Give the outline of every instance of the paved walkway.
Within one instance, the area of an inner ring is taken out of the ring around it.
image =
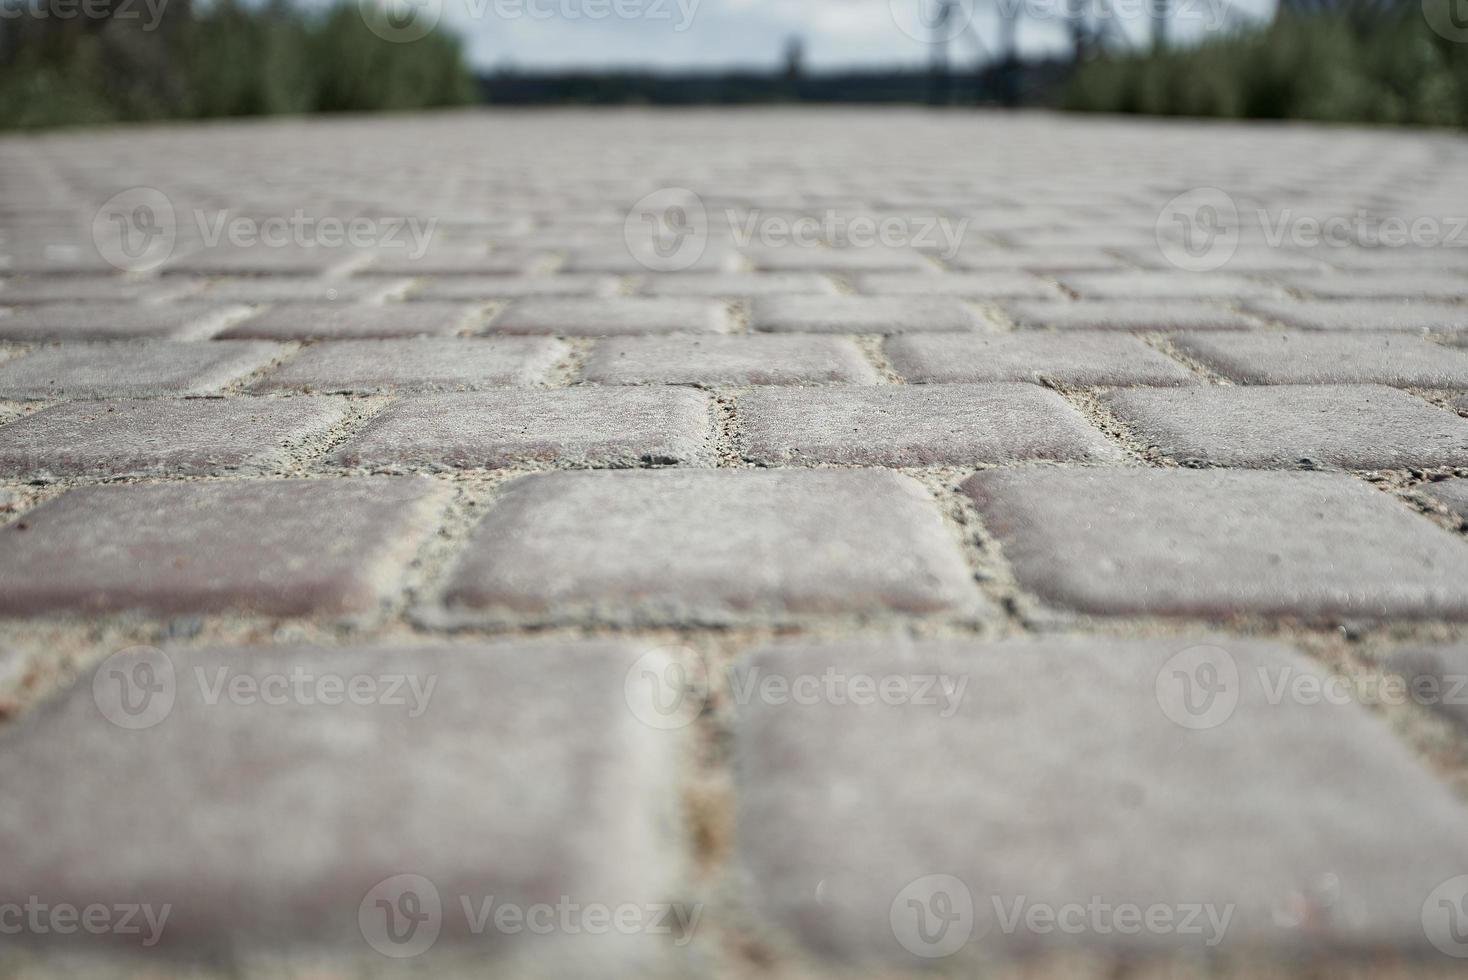
[[[0,973],[40,975],[888,976],[931,965],[961,976],[1461,976],[1468,943],[1468,143],[1445,135],[1324,128],[838,110],[469,114],[171,127],[0,139],[0,712]]]

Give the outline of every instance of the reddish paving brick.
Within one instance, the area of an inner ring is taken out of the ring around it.
[[[1148,954],[1293,956],[1369,949],[1431,955],[1422,908],[1439,883],[1468,866],[1464,807],[1387,729],[1358,706],[1276,697],[1279,679],[1325,683],[1325,671],[1293,650],[1256,641],[1204,636],[1193,639],[1134,641],[1075,636],[1003,642],[866,640],[768,647],[736,666],[731,688],[753,692],[736,705],[737,878],[750,884],[749,906],[830,964],[942,962],[957,975],[977,974],[1005,958],[1078,947],[1105,957]],[[1142,927],[1146,909],[1167,910],[1167,926]],[[816,697],[761,697],[765,691],[818,692]]]
[[[1112,393],[1105,401],[1138,438],[1164,456],[1189,464],[1269,468],[1328,466],[1361,469],[1427,468],[1468,464],[1468,421],[1405,392],[1378,385],[1286,385],[1258,387],[1203,386],[1173,390],[1135,389]]]
[[[491,329],[497,333],[577,336],[679,333],[722,333],[729,329],[729,313],[726,304],[716,301],[676,298],[617,298],[606,299],[530,299],[517,301],[493,319]]]
[[[366,962],[457,948],[492,970],[504,955],[526,955],[558,975],[578,975],[566,944],[613,972],[638,972],[623,956],[648,954],[671,938],[621,939],[609,930],[580,941],[571,931],[594,926],[592,918],[547,918],[548,930],[511,932],[470,919],[486,901],[529,910],[540,903],[649,909],[677,898],[681,868],[676,784],[679,738],[637,720],[656,713],[649,695],[622,683],[642,650],[608,643],[524,642],[474,646],[165,650],[142,646],[112,656],[44,709],[5,729],[0,769],[11,797],[0,814],[1,903],[44,902],[47,906],[146,905],[163,927],[156,932],[139,912],[134,934],[32,933],[7,937],[7,943],[85,951],[203,958],[330,952]],[[383,909],[411,909],[424,917],[407,933]]]
[[[1464,520],[1468,522],[1468,479],[1460,478],[1438,481],[1426,484],[1419,488],[1424,493],[1446,506]]]
[[[759,296],[798,294],[811,295],[836,295],[836,289],[831,279],[815,274],[725,274],[679,273],[680,274],[649,275],[637,290],[645,295],[744,298]]]
[[[980,300],[998,298],[1062,299],[1062,293],[1055,285],[1033,276],[1014,272],[952,273],[935,278],[925,274],[871,274],[860,276],[857,281],[858,292],[870,295],[951,296]]]
[[[683,388],[589,388],[510,390],[405,398],[390,407],[334,456],[343,465],[382,468],[402,465],[480,467],[500,467],[538,463],[590,466],[631,466],[688,462],[706,453],[710,432],[708,396]]]
[[[1245,304],[1246,308],[1266,318],[1291,326],[1305,329],[1382,331],[1387,330],[1415,331],[1450,330],[1468,331],[1468,307],[1428,302],[1410,302],[1402,300],[1364,300],[1342,301],[1317,300],[1271,301],[1252,300]]]
[[[0,397],[21,400],[72,398],[129,398],[211,394],[270,363],[280,353],[280,345],[254,341],[213,341],[205,343],[153,341],[128,343],[97,343],[43,347],[21,357],[0,363]]]
[[[974,310],[952,297],[879,297],[857,296],[822,297],[785,296],[757,298],[753,303],[752,327],[760,331],[862,334],[889,334],[920,331],[972,331],[983,322]]]
[[[413,288],[405,298],[414,301],[515,299],[541,297],[583,297],[616,295],[618,281],[611,276],[558,274],[545,276],[459,276],[434,279]]]
[[[203,340],[212,336],[228,323],[248,314],[248,307],[198,301],[181,301],[170,303],[55,303],[18,309],[0,319],[0,339],[66,341],[89,340],[121,340],[143,338],[162,338],[176,340]]]
[[[911,478],[880,471],[780,470],[667,470],[652,472],[559,473],[525,478],[511,485],[474,534],[448,584],[444,599],[452,613],[492,618],[699,623],[784,620],[799,615],[952,612],[975,613],[984,607],[957,545],[929,495]]]
[[[909,381],[923,383],[1026,381],[1051,380],[1068,385],[1173,385],[1190,383],[1196,379],[1187,369],[1134,337],[1109,333],[1023,331],[1009,334],[912,334],[887,340],[886,351],[895,369]]]
[[[1468,619],[1468,544],[1390,497],[1347,475],[1326,473],[1087,469],[1073,470],[990,471],[964,483],[1025,588],[1054,603],[1096,614],[1187,616],[1221,618],[1243,615],[1290,616],[1313,620],[1438,617]]]
[[[1261,331],[1182,336],[1175,340],[1180,349],[1227,377],[1250,384],[1371,383],[1434,388],[1468,388],[1468,352],[1450,349],[1415,336],[1386,333],[1335,334],[1294,332]]]
[[[1310,295],[1323,298],[1349,298],[1353,299],[1398,298],[1453,300],[1468,298],[1468,276],[1445,274],[1404,272],[1395,274],[1379,274],[1355,273],[1344,275],[1291,277],[1288,281],[1292,287]]]
[[[340,479],[115,485],[75,489],[28,512],[24,519],[0,529],[0,615],[15,616],[62,613],[81,615],[134,610],[173,614],[233,611],[271,616],[365,614],[396,592],[401,575],[418,544],[428,535],[447,491],[427,479]]]
[[[1181,301],[1088,300],[1069,303],[1015,301],[1004,303],[1005,310],[1018,325],[1025,328],[1164,331],[1181,330],[1223,330],[1246,329],[1256,326],[1256,322],[1246,316],[1205,303]]]
[[[878,374],[853,341],[840,337],[767,335],[745,335],[724,337],[678,337],[610,338],[599,343],[586,362],[583,375],[587,381],[603,384],[693,384],[709,386],[726,385],[878,383]]]
[[[0,427],[0,474],[33,480],[89,475],[132,476],[160,473],[180,475],[219,474],[242,468],[284,464],[288,449],[309,438],[323,435],[345,417],[344,406],[329,400],[236,398],[224,400],[211,399],[74,402],[53,406]]]
[[[1222,272],[1198,273],[1145,271],[1138,272],[1062,274],[1060,278],[1062,284],[1084,298],[1129,300],[1142,299],[1219,299],[1226,300],[1247,297],[1278,295],[1283,291],[1276,285],[1241,275]]]
[[[544,381],[550,369],[566,352],[565,345],[551,338],[494,337],[486,338],[427,338],[396,340],[347,340],[313,345],[257,384],[259,390],[287,389],[328,392],[367,392],[396,389],[411,390],[468,389],[493,386],[528,385]]]
[[[482,307],[470,304],[420,302],[410,303],[324,305],[317,303],[292,303],[275,306],[232,327],[219,336],[226,338],[255,338],[284,340],[307,339],[388,338],[426,336],[450,336],[475,329],[483,320]]]
[[[1038,459],[1073,461],[1118,460],[1122,453],[1055,392],[1030,384],[954,385],[887,385],[862,388],[760,389],[739,396],[737,410],[745,459],[768,464],[834,463],[853,465],[903,466],[968,465]]]

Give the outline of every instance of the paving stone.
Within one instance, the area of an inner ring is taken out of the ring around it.
[[[255,276],[211,280],[202,296],[210,300],[227,300],[254,304],[283,303],[324,304],[331,303],[348,304],[356,302],[379,301],[385,296],[404,290],[409,280],[274,277]]]
[[[1008,334],[912,334],[887,340],[886,352],[896,370],[911,382],[980,382],[1053,380],[1068,385],[1163,385],[1188,384],[1196,380],[1187,369],[1134,337],[1109,333],[1075,332],[1056,333],[1025,331]]]
[[[1468,307],[1426,302],[1409,302],[1401,300],[1357,300],[1348,302],[1323,300],[1268,301],[1252,300],[1245,304],[1248,309],[1265,317],[1298,328],[1323,330],[1402,331],[1460,330],[1468,331]]]
[[[1190,464],[1269,468],[1328,466],[1361,469],[1427,468],[1468,464],[1468,421],[1405,392],[1378,385],[1288,385],[1257,387],[1204,386],[1174,390],[1137,389],[1115,392],[1105,398],[1108,405],[1141,441],[1167,457]]]
[[[1060,278],[1063,285],[1085,298],[1118,299],[1220,299],[1225,300],[1247,297],[1278,295],[1282,292],[1278,286],[1241,275],[1222,272],[1195,273],[1143,271],[1139,272],[1063,274]]]
[[[177,340],[203,340],[212,336],[228,323],[249,313],[248,307],[218,303],[182,301],[170,303],[55,303],[18,309],[0,319],[0,339],[69,341],[82,340],[120,340],[140,338],[163,338]]]
[[[828,277],[811,274],[730,274],[680,273],[679,274],[649,275],[639,287],[639,292],[655,296],[691,296],[743,298],[761,296],[797,294],[812,295],[836,295],[835,285]]]
[[[1247,329],[1256,326],[1255,322],[1246,316],[1205,303],[1178,301],[1087,300],[1073,303],[1015,301],[1004,303],[1005,310],[1020,327],[1026,328],[1171,331],[1176,330],[1222,330]]]
[[[452,613],[540,620],[585,618],[648,622],[723,623],[745,619],[767,621],[812,614],[975,612],[985,608],[956,542],[925,489],[906,476],[878,471],[784,470],[668,470],[550,474],[528,477],[511,484],[476,531],[451,576],[444,599]]]
[[[1129,271],[1128,264],[1115,255],[1097,247],[1087,246],[1056,246],[1052,247],[1020,249],[1006,248],[966,249],[944,260],[955,269],[982,273],[1004,270],[1025,270],[1038,273],[1060,272]]]
[[[1413,298],[1449,300],[1468,299],[1468,277],[1443,273],[1420,273],[1404,272],[1395,274],[1378,274],[1352,273],[1348,275],[1314,276],[1295,276],[1288,280],[1291,286],[1310,295],[1325,298]]]
[[[0,615],[23,616],[50,613],[81,615],[133,610],[175,614],[233,611],[273,616],[354,614],[370,612],[397,591],[399,579],[417,546],[429,533],[447,491],[428,480],[411,478],[208,482],[95,486],[71,490],[0,529]]]
[[[1447,348],[1415,336],[1386,333],[1333,334],[1319,333],[1262,331],[1181,336],[1174,342],[1182,350],[1227,377],[1250,384],[1369,383],[1436,388],[1468,388],[1468,352]]]
[[[591,929],[593,919],[549,917],[550,933],[473,923],[483,902],[528,909],[539,903],[647,908],[678,899],[680,867],[675,783],[678,737],[636,720],[656,709],[622,682],[639,650],[609,643],[523,642],[477,646],[164,650],[144,646],[113,655],[57,699],[4,732],[0,773],[13,790],[0,816],[0,861],[7,869],[0,902],[149,907],[162,932],[136,915],[137,935],[11,935],[6,942],[117,954],[157,938],[142,954],[202,958],[335,953],[385,963],[389,954],[419,970],[447,949],[470,951],[480,965],[505,966],[500,956],[550,958],[562,975],[591,975],[556,957],[594,954],[599,970],[638,972],[623,956],[652,955],[642,947],[672,942],[668,936],[622,941],[609,929],[575,951],[577,928]],[[405,909],[423,917],[411,932],[382,909]]]
[[[1468,619],[1468,544],[1390,497],[1349,476],[1329,473],[1087,469],[1073,470],[992,471],[976,475],[964,484],[1025,588],[1054,603],[1092,613],[1112,615],[1146,614],[1219,618],[1252,614],[1300,617],[1311,620],[1438,617]]]
[[[618,280],[612,276],[559,274],[544,276],[461,276],[437,278],[415,287],[405,298],[413,301],[516,299],[531,297],[583,297],[616,295]]]
[[[879,297],[857,296],[822,297],[784,296],[756,298],[753,302],[752,327],[761,331],[861,334],[889,334],[919,331],[972,331],[982,323],[979,314],[952,297]]]
[[[736,708],[737,865],[752,889],[748,904],[830,963],[881,962],[972,967],[1049,950],[1082,948],[1119,957],[1175,951],[1205,957],[1241,952],[1291,956],[1362,949],[1430,955],[1422,909],[1440,882],[1468,866],[1464,807],[1385,728],[1360,706],[1270,698],[1276,678],[1323,682],[1322,669],[1284,646],[1221,637],[1147,641],[1062,637],[994,643],[872,640],[770,647],[737,664],[731,686],[751,692]],[[1222,687],[1201,712],[1185,681],[1204,679],[1207,666],[1222,671]],[[821,686],[832,675],[846,686]]]
[[[427,466],[500,467],[536,463],[593,466],[628,466],[690,462],[706,452],[710,431],[708,396],[685,388],[589,388],[506,390],[407,398],[392,405],[361,434],[337,453],[334,459],[345,465],[383,468],[407,464]]]
[[[729,314],[726,304],[716,301],[675,298],[616,298],[607,299],[528,299],[515,302],[493,319],[491,329],[498,333],[591,336],[678,333],[722,333],[729,329]]]
[[[640,275],[665,270],[670,259],[648,248],[631,249],[625,240],[619,239],[613,243],[575,247],[565,261],[563,271],[570,273],[599,273],[619,275]],[[691,273],[726,273],[734,271],[739,265],[739,254],[726,247],[721,247],[710,241],[696,257],[689,256],[687,265],[679,264],[678,272]]]
[[[1026,274],[1010,272],[952,273],[935,278],[925,274],[871,274],[860,276],[857,281],[858,292],[871,295],[951,296],[975,299],[1010,298],[1061,299],[1063,295],[1054,284]]]
[[[919,252],[899,249],[850,247],[842,248],[791,246],[786,247],[752,248],[745,254],[756,270],[772,272],[830,272],[835,273],[889,271],[909,271],[937,273],[939,269]]]
[[[258,390],[290,389],[331,393],[380,391],[398,389],[419,391],[536,384],[545,380],[550,370],[566,352],[565,345],[551,338],[492,337],[488,338],[425,338],[394,340],[348,340],[328,342],[310,347],[256,384]]]
[[[587,381],[604,384],[688,384],[707,385],[824,384],[837,383],[876,384],[879,376],[852,340],[842,337],[767,335],[742,335],[723,337],[665,337],[611,338],[598,343],[585,363],[584,376]]]
[[[24,356],[0,363],[0,397],[21,400],[72,398],[129,398],[211,394],[270,363],[279,354],[280,345],[255,341],[212,341],[205,343],[152,341],[128,343],[95,343],[43,347]]]
[[[480,326],[482,307],[472,304],[420,302],[410,303],[324,305],[317,303],[292,303],[275,306],[232,327],[220,335],[225,338],[302,339],[387,338],[423,336],[451,336]]]
[[[25,416],[0,428],[0,474],[32,480],[89,475],[132,476],[151,474],[218,474],[250,466],[276,465],[288,460],[287,448],[329,431],[345,417],[344,406],[326,399],[235,398],[224,400],[150,400],[64,403]]]
[[[1433,482],[1420,488],[1425,493],[1442,503],[1464,520],[1468,522],[1468,479],[1459,478]]]
[[[1028,384],[956,385],[889,385],[852,389],[761,389],[739,396],[737,410],[745,459],[773,465],[824,463],[888,466],[970,465],[1036,459],[1075,461],[1118,460],[1122,454],[1057,393]]]
[[[166,282],[153,279],[137,279],[115,275],[93,276],[49,276],[9,279],[0,279],[0,304],[21,305],[48,303],[128,303],[132,302],[174,300],[198,291],[199,284],[183,282]]]
[[[362,253],[358,250],[317,247],[238,247],[220,245],[178,255],[162,267],[163,274],[218,275],[280,275],[317,276],[336,271],[361,260]]]
[[[1405,686],[1384,693],[1422,706],[1441,715],[1468,730],[1468,646],[1458,646],[1417,649],[1402,651],[1389,657],[1383,665],[1386,671],[1401,678]]]
[[[1327,271],[1327,266],[1316,257],[1307,253],[1271,246],[1255,246],[1240,244],[1216,272],[1250,275],[1306,272],[1321,273]],[[1129,261],[1145,268],[1163,271],[1174,270],[1176,266],[1171,257],[1163,252],[1154,239],[1150,245],[1137,248],[1117,248],[1117,253]]]
[[[543,261],[543,257],[535,253],[516,252],[505,254],[490,253],[482,249],[449,250],[445,249],[432,249],[419,257],[402,251],[388,252],[375,256],[370,263],[354,271],[358,275],[420,276],[427,275],[522,275],[532,270]]]

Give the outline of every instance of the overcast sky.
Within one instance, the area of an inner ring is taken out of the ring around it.
[[[819,68],[926,64],[930,51],[927,26],[939,0],[418,0],[443,3],[443,21],[465,35],[471,59],[479,68],[515,67],[524,69],[652,66],[668,68],[769,67],[780,63],[787,38],[802,37],[808,65]],[[1065,45],[1064,27],[1056,12],[1065,9],[1066,0],[959,0],[949,28],[953,61],[980,58],[984,47],[992,49],[999,4],[1022,11],[1020,44],[1031,53]],[[1173,35],[1187,39],[1225,22],[1225,0],[1170,0],[1176,10]],[[1145,36],[1147,0],[1105,0],[1116,22],[1136,39]],[[1245,15],[1263,16],[1272,10],[1275,0],[1233,0],[1232,6]]]

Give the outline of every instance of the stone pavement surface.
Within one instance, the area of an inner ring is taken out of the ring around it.
[[[0,138],[0,975],[13,976],[865,977],[1455,976],[1468,964],[1468,265],[1468,143],[1446,134],[892,110],[455,114],[147,128]]]

